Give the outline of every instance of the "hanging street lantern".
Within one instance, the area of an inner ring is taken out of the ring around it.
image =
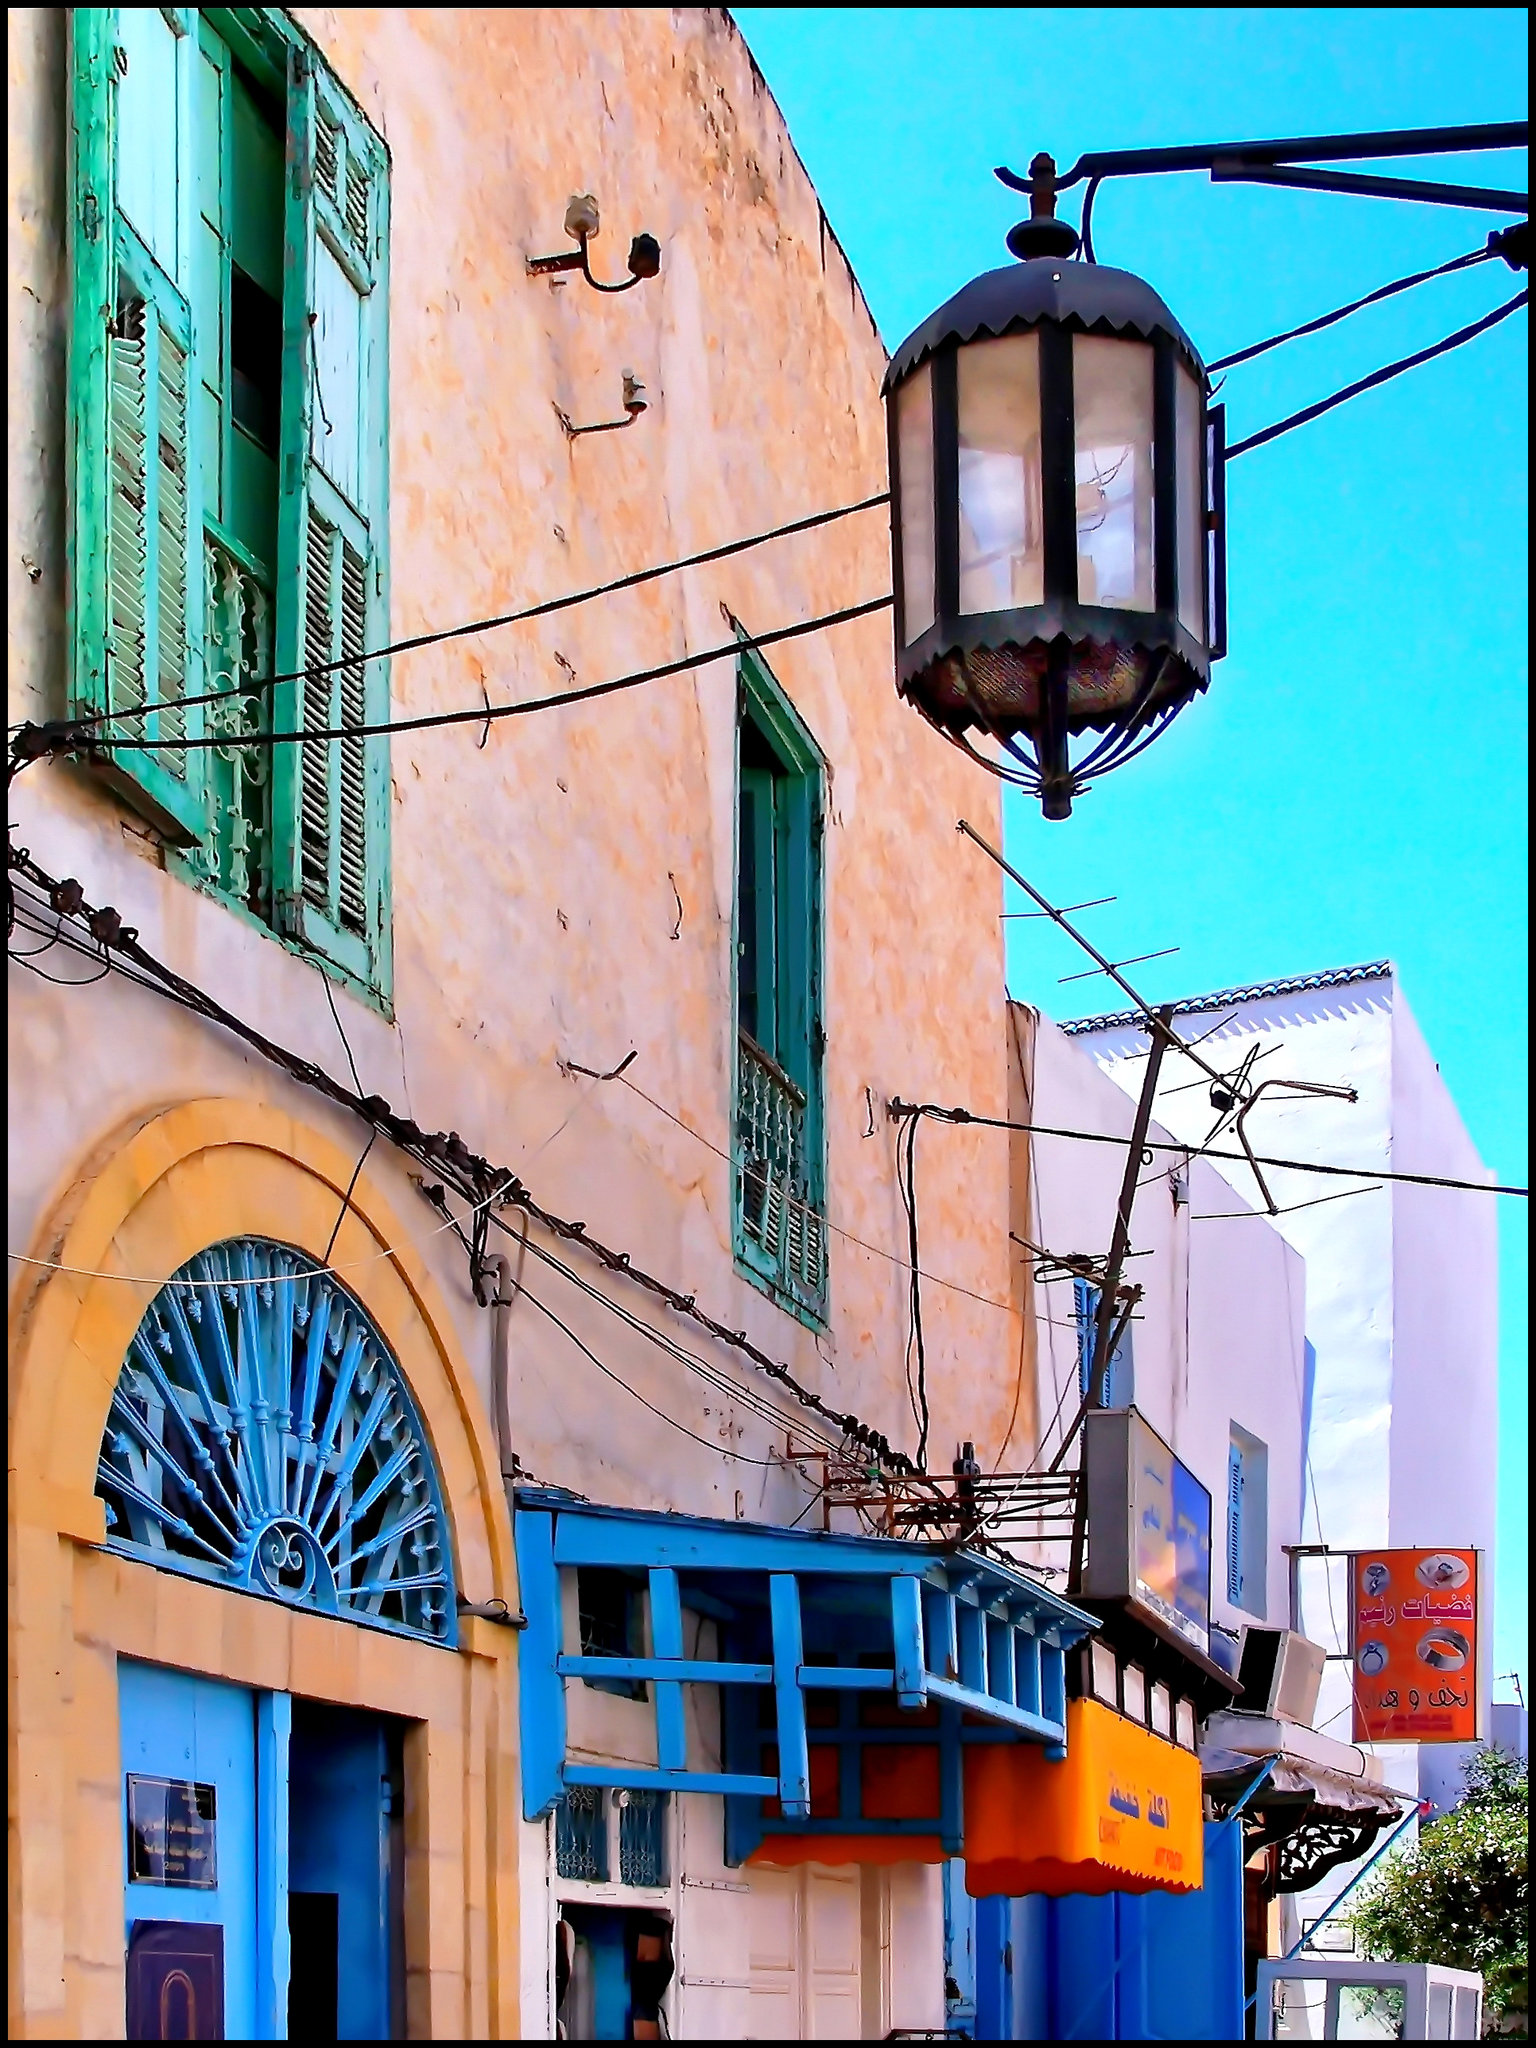
[[[1194,345],[1153,289],[1133,274],[1078,258],[1078,233],[1055,216],[1055,164],[1042,154],[1031,165],[1032,214],[1007,237],[1017,262],[974,279],[897,349],[885,378],[891,477],[897,686],[944,735],[1005,779],[1039,796],[1046,818],[1063,819],[1086,782],[1140,752],[1209,681],[1211,662],[1225,651],[1220,408],[1211,408],[1206,370]],[[970,735],[1000,743],[1002,761],[979,752]]]

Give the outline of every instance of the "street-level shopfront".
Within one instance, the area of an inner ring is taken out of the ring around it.
[[[257,1104],[203,1100],[148,1118],[122,1134],[56,1207],[11,1310],[11,2036],[182,2038],[517,2035],[515,1631],[458,1613],[461,1598],[516,1607],[510,1528],[488,1422],[432,1279],[367,1174],[327,1138]]]
[[[942,2022],[940,1866],[965,1851],[987,1756],[1029,1751],[1055,1772],[1069,1742],[1066,1663],[1094,1624],[1031,1578],[985,1559],[915,1545],[591,1508],[556,1493],[521,1499],[516,1558],[490,1423],[434,1281],[375,1183],[330,1138],[260,1104],[212,1099],[153,1114],[119,1135],[55,1206],[12,1309],[13,2035],[274,2038],[320,2029],[354,2037],[588,2034],[844,2034]]]
[[[952,2028],[979,2038],[1030,2039],[1238,2038],[1242,2031],[1243,1957],[1242,1824],[1207,1825],[1197,1739],[1202,1722],[1230,1704],[1238,1683],[1210,1654],[1210,1495],[1133,1408],[1097,1411],[1088,1417],[1085,1454],[1088,1550],[1084,1600],[1095,1629],[1068,1661],[1067,1756],[1056,1770],[1025,1750],[976,1757],[967,1788],[973,1814],[964,1865],[953,1866],[946,1880],[946,2019]]]
[[[525,1628],[520,1655],[523,1811],[531,1840],[549,1840],[544,1896],[552,2003],[547,2030],[535,2025],[534,1888],[524,1886],[527,2032],[564,2030],[572,2037],[851,2038],[942,2026],[942,1865],[971,1853],[990,1768],[1005,1759],[1034,1762],[1047,1780],[1070,1768],[1067,1662],[1094,1624],[1031,1577],[988,1558],[924,1545],[601,1507],[553,1489],[527,1487],[517,1493],[516,1540]]]
[[[1054,1769],[1026,1751],[978,1756],[967,1791],[975,1795],[967,1858],[945,1873],[947,2017],[951,2026],[978,2039],[1233,2039],[1241,2034],[1242,1960],[1241,1829],[1236,1819],[1220,1827],[1205,1824],[1199,1757],[1098,1698],[1076,1696],[1067,1705],[1067,1757]]]
[[[976,1896],[1047,1890],[1053,1864],[1076,1891],[1090,1866],[1118,1889],[1199,1885],[1198,1769],[1188,1751],[1073,1692],[1094,1619],[997,1560],[914,1544],[598,1507],[548,1489],[518,1495],[515,1550],[489,1424],[434,1283],[377,1188],[331,1140],[257,1104],[205,1100],[162,1112],[126,1131],[56,1207],[12,1312],[13,2035],[278,2038],[316,2029],[353,2037],[850,2036],[943,2024],[942,1871],[959,1858]]]

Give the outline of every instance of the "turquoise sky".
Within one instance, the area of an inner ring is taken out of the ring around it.
[[[1115,958],[1177,944],[1179,953],[1135,971],[1154,1000],[1385,956],[1397,962],[1405,992],[1485,1160],[1501,1181],[1526,1184],[1527,315],[1520,312],[1489,336],[1241,459],[1230,472],[1230,652],[1208,692],[1143,759],[1098,785],[1063,825],[1016,801],[1007,820],[1010,855],[1057,902],[1117,894],[1092,931]],[[1520,119],[1526,115],[1527,19],[1523,10],[734,9],[891,347],[975,273],[1008,260],[1002,237],[1024,206],[990,176],[1047,148],[1063,168],[1089,149]],[[1105,184],[1094,209],[1097,256],[1150,280],[1210,359],[1483,243],[1494,217],[1403,203],[1231,186],[1185,175]],[[1488,312],[1525,282],[1498,263],[1428,286],[1234,372],[1223,393],[1235,439]],[[1526,1203],[1501,1200],[1502,1417],[1496,1673],[1527,1672]],[[1081,961],[1033,926],[1012,926],[1011,985],[1059,1017],[1100,1006],[1088,984],[1058,985]],[[1526,187],[1524,153],[1385,167],[1460,182]]]

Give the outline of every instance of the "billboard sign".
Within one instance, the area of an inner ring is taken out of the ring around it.
[[[1383,1549],[1349,1555],[1351,1635],[1354,1681],[1353,1736],[1357,1742],[1470,1742],[1477,1739],[1477,1696],[1479,1555],[1475,1550]]]
[[[1090,1598],[1127,1600],[1161,1635],[1209,1656],[1211,1549],[1211,1495],[1135,1409],[1090,1411],[1085,1418],[1088,1507],[1088,1556],[1083,1591]]]

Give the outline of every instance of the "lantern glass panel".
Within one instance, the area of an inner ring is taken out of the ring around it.
[[[1203,641],[1206,621],[1204,575],[1206,526],[1203,484],[1203,428],[1201,394],[1194,377],[1180,363],[1176,378],[1176,471],[1178,553],[1178,620],[1197,641]]]
[[[959,597],[961,613],[972,614],[1040,605],[1044,597],[1040,417],[1039,340],[1033,332],[973,344],[958,352],[959,489]]]
[[[1153,496],[1153,349],[1149,344],[1078,334],[1073,343],[1078,574],[1078,598],[1085,604],[1151,612],[1155,603]]]
[[[902,645],[912,645],[935,620],[935,572],[933,411],[931,365],[926,362],[900,385],[896,394],[897,453],[899,480],[903,612]]]

